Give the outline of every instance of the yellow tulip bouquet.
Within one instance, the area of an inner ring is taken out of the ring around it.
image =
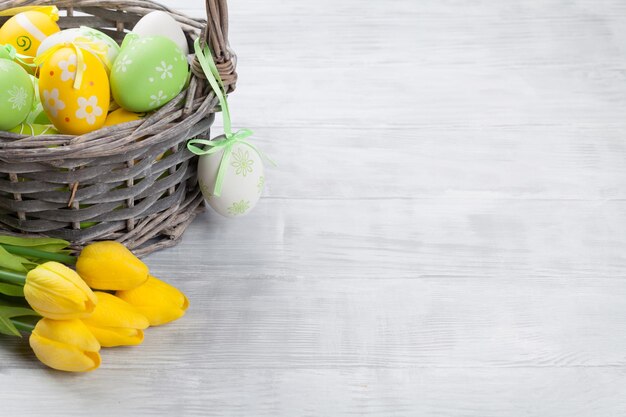
[[[150,275],[148,267],[123,245],[112,241],[96,242],[85,247],[78,257],[69,256],[68,241],[48,238],[19,238],[0,235],[0,333],[21,337],[21,332],[30,332],[29,342],[37,358],[46,365],[57,370],[73,372],[85,372],[97,369],[101,362],[100,347],[140,345],[144,338],[144,330],[151,326],[166,324],[183,316],[189,304],[184,294],[174,287]]]

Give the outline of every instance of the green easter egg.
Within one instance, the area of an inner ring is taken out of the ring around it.
[[[180,93],[183,89],[189,72],[187,60],[180,48],[169,38],[158,36],[144,37],[140,38],[133,34],[128,34],[125,40],[111,72],[111,86],[113,97],[118,104],[125,109],[134,112],[147,112],[160,108]]]
[[[48,135],[59,134],[58,130],[56,130],[53,125],[48,125],[25,123],[23,123],[8,131],[28,136],[35,136]]]
[[[34,97],[34,89],[29,75],[21,66],[14,62],[4,59],[0,59],[0,130],[8,130],[14,128],[25,120],[31,110]]]

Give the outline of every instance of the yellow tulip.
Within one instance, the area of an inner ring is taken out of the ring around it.
[[[59,320],[86,318],[93,313],[97,300],[92,291],[75,271],[58,262],[46,262],[29,271],[26,278],[24,289],[25,298],[32,308],[44,317]]]
[[[188,300],[184,294],[176,288],[152,276],[150,276],[146,283],[132,290],[122,291],[117,291],[116,296],[124,300],[138,309],[149,321],[151,326],[158,326],[178,319],[183,316],[189,305]]]
[[[91,244],[84,248],[78,258],[76,266],[77,271],[92,289],[111,290],[129,290],[137,287],[144,283],[148,278],[148,267],[141,261],[129,250],[123,244],[113,241],[104,241]]]
[[[79,319],[67,320],[54,320],[43,318],[38,322],[30,336],[30,345],[38,359],[47,366],[59,370],[71,372],[85,372],[94,370],[100,366],[101,360],[99,353],[100,347],[99,343],[86,326]]]
[[[103,347],[110,347],[128,345],[137,345],[142,343],[144,336],[143,329],[149,328],[149,320],[134,307],[125,301],[115,296],[108,293],[95,291],[98,301],[98,303],[93,313],[89,318],[82,320]]]

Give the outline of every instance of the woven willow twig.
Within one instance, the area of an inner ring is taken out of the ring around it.
[[[81,136],[55,135],[31,137],[0,131],[0,230],[4,233],[22,235],[42,235],[67,239],[75,250],[94,240],[118,240],[140,255],[174,245],[203,205],[196,178],[197,158],[186,149],[186,140],[198,135],[208,136],[218,102],[206,82],[200,66],[194,61],[190,86],[167,105],[145,119],[105,128]],[[62,15],[58,23],[63,28],[89,26],[100,30],[120,41],[142,16],[154,10],[166,10],[180,23],[187,35],[190,45],[198,36],[210,45],[227,90],[233,91],[236,80],[235,65],[236,59],[227,42],[227,0],[206,0],[207,21],[190,18],[149,0],[60,0],[12,0],[0,2],[0,10],[27,5],[57,5]],[[1,25],[8,18],[0,18]]]

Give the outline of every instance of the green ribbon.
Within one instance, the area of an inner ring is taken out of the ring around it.
[[[209,47],[205,45],[204,50],[200,45],[200,40],[196,39],[194,47],[197,58],[205,74],[210,85],[219,101],[222,111],[224,130],[224,135],[212,140],[197,138],[191,139],[187,144],[187,148],[193,153],[200,156],[213,154],[223,151],[213,192],[213,196],[220,197],[224,178],[234,144],[243,144],[249,147],[258,154],[261,159],[265,159],[271,164],[275,166],[275,163],[256,148],[253,144],[249,143],[246,139],[254,134],[250,129],[242,129],[233,133],[232,128],[229,108],[225,92],[225,88]],[[203,147],[195,146],[202,145]]]
[[[9,44],[7,44],[0,47],[0,58],[18,62],[23,65],[32,68],[37,66],[33,63],[26,62],[25,60],[28,59],[32,60],[33,57],[17,53],[16,48]]]

